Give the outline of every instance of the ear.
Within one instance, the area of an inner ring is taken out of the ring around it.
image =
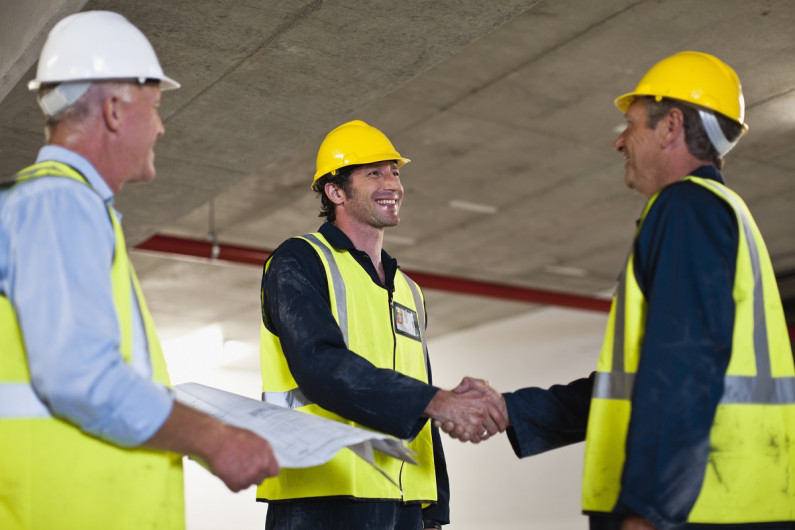
[[[344,190],[340,187],[332,183],[328,182],[324,186],[324,191],[327,197],[336,205],[340,205],[344,202],[346,198]]]
[[[109,93],[102,102],[102,115],[104,123],[107,129],[114,133],[119,131],[121,127],[122,117],[122,102],[118,95],[114,93]]]
[[[684,140],[684,116],[681,109],[675,107],[670,109],[664,118],[659,121],[658,130],[660,134],[661,146],[666,147],[680,137]]]

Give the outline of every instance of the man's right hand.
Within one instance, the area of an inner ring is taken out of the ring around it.
[[[277,475],[279,471],[279,466],[268,441],[250,431],[231,426],[225,425],[224,432],[220,438],[220,443],[216,449],[206,456],[206,461],[212,473],[219,477],[231,491],[236,492],[251,486],[260,484],[265,478]]]
[[[251,431],[227,425],[204,413],[175,401],[171,413],[159,430],[143,445],[150,448],[166,450],[193,457],[207,466],[211,472],[220,478],[230,490],[237,492],[250,486],[260,484],[265,478],[277,475],[279,471],[279,466],[269,442]]]
[[[452,437],[464,442],[478,443],[499,432],[503,432],[509,424],[507,410],[504,400],[500,394],[490,387],[486,381],[474,379],[466,377],[453,391],[439,390],[429,404],[425,411],[425,415],[433,419],[434,424]]]

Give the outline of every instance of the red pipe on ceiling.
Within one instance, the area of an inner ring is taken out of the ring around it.
[[[608,312],[611,301],[594,297],[467,279],[417,271],[405,270],[408,275],[424,288],[463,294],[475,295],[545,305],[559,306],[577,309]],[[252,265],[261,267],[271,254],[270,250],[251,247],[214,243],[210,241],[157,234],[136,246],[134,249],[178,256],[188,256],[211,261],[224,261],[232,263]],[[788,326],[790,339],[795,341],[795,324]]]

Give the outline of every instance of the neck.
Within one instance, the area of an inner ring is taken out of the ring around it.
[[[658,180],[658,187],[650,192],[647,196],[648,198],[661,189],[669,185],[679,181],[685,177],[691,175],[693,171],[702,166],[715,166],[711,161],[699,159],[690,154],[683,145],[684,149],[680,150],[676,156],[672,156],[667,158],[661,170],[660,178]]]
[[[347,222],[343,219],[339,218],[333,224],[345,233],[357,249],[365,252],[370,258],[383,283],[385,278],[381,258],[384,229],[367,226],[361,226],[357,224]]]
[[[120,191],[124,181],[118,177],[116,169],[116,156],[110,155],[119,151],[110,147],[109,136],[98,127],[96,121],[89,118],[85,121],[76,123],[72,121],[61,123],[54,127],[48,140],[48,144],[66,148],[80,155],[90,162],[107,184],[114,194]]]

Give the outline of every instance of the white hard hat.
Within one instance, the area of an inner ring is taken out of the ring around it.
[[[164,75],[153,48],[143,33],[120,14],[107,11],[88,11],[71,15],[58,22],[50,32],[41,53],[37,68],[36,78],[28,83],[29,90],[36,90],[43,84],[52,83],[90,82],[95,80],[136,79],[142,83],[148,80],[159,80],[161,90],[175,89],[180,87],[179,83]]]

